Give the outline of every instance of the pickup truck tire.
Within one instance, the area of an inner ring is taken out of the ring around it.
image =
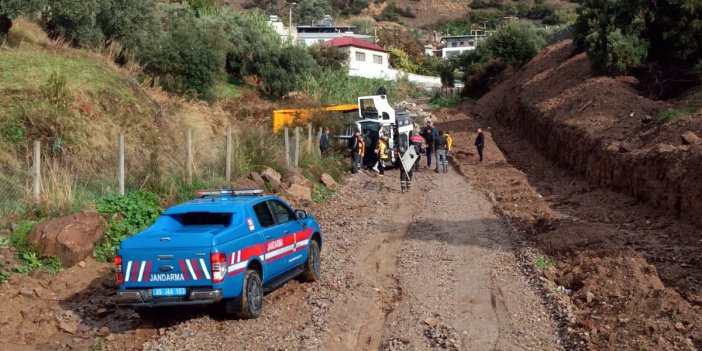
[[[263,304],[263,299],[264,293],[261,279],[258,272],[252,269],[246,271],[240,300],[241,304],[239,311],[239,316],[244,319],[253,319],[257,318],[261,315]]]
[[[320,279],[321,275],[320,258],[320,250],[318,242],[314,240],[310,241],[308,257],[304,265],[304,271],[302,275],[302,280],[306,282],[314,282]]]

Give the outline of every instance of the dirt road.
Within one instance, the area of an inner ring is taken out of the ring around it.
[[[305,284],[293,281],[266,296],[263,316],[256,320],[234,320],[213,308],[170,309],[139,315],[128,309],[115,309],[112,304],[113,288],[108,266],[94,271],[76,267],[60,273],[53,281],[70,281],[80,276],[80,280],[43,297],[15,292],[42,285],[43,277],[14,279],[2,287],[1,294],[12,297],[12,303],[0,307],[9,322],[0,331],[3,340],[13,340],[9,348],[69,349],[102,348],[118,350],[228,349],[249,350],[410,350],[436,348],[454,350],[551,350],[560,348],[555,326],[538,295],[521,269],[513,249],[517,240],[495,215],[485,195],[472,187],[457,173],[438,174],[424,168],[417,173],[409,194],[400,194],[398,170],[388,171],[384,178],[365,173],[352,176],[332,198],[309,209],[318,219],[326,236],[323,251],[323,278],[319,283]],[[24,330],[30,326],[46,331],[40,335],[14,330],[13,325]],[[23,306],[36,305],[37,316]],[[88,262],[89,267],[101,264]]]
[[[264,318],[254,321],[220,320],[205,314],[175,325],[145,345],[147,349],[202,348],[238,345],[243,349],[257,349],[394,350],[440,348],[466,350],[558,349],[555,328],[540,300],[519,269],[512,248],[512,240],[493,212],[487,199],[469,185],[457,173],[439,174],[424,169],[417,174],[411,193],[403,195],[399,193],[397,171],[391,171],[383,178],[361,173],[351,178],[339,194],[349,193],[351,187],[362,187],[358,197],[349,200],[340,196],[316,212],[327,236],[324,252],[324,278],[320,284],[302,285],[295,281],[267,296]],[[385,198],[380,197],[381,190],[390,190]]]

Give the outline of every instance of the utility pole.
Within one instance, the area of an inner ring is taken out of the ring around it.
[[[290,4],[289,13],[289,32],[288,34],[291,39],[292,39],[293,28],[292,15],[292,8],[298,4],[294,2]]]

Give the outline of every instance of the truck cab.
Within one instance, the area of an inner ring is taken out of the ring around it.
[[[409,113],[405,111],[396,111],[390,104],[386,95],[374,95],[372,96],[364,96],[358,98],[358,118],[355,123],[357,128],[366,141],[366,150],[364,160],[364,164],[373,164],[377,161],[377,157],[374,152],[377,142],[381,135],[387,136],[389,145],[390,157],[385,166],[389,167],[394,165],[402,154],[409,148],[409,139],[414,127],[414,123],[413,119]]]

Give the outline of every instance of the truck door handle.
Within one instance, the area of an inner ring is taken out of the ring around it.
[[[288,234],[289,232],[289,230],[284,230],[284,234]]]
[[[271,237],[271,235],[267,235],[266,234],[265,239],[270,239]]]

